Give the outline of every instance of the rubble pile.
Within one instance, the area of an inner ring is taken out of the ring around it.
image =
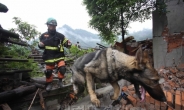
[[[121,106],[120,110],[159,110],[183,110],[184,108],[184,70],[181,65],[177,67],[163,67],[159,69],[158,70],[159,76],[160,74],[161,79],[159,82],[161,85],[163,89],[167,99],[167,103],[161,102],[154,99],[147,93],[146,94],[146,100],[145,98],[144,102],[140,102],[140,99],[136,96],[134,88],[134,85],[124,86],[122,89],[122,91],[126,93],[129,97],[128,100],[121,99]]]
[[[159,75],[164,78],[165,81],[162,81],[161,84],[166,94],[167,99],[168,103],[170,103],[172,107],[176,109],[177,110],[183,110],[184,108],[184,74],[183,67],[181,64],[180,66],[160,68],[159,71]]]
[[[129,86],[124,86],[122,89],[128,96],[129,97],[128,100],[126,100],[122,99],[120,103],[121,103],[121,105],[120,110],[166,110],[167,106],[165,103],[158,101],[154,99],[146,92],[146,97],[144,101],[142,102],[140,102],[140,100],[137,96],[135,92],[134,87],[135,86],[131,85]]]

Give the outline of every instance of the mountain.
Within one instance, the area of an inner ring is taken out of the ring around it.
[[[78,41],[81,47],[84,48],[91,48],[91,47],[93,48],[97,46],[96,42],[97,43],[101,43],[101,41],[98,35],[96,34],[94,34],[85,30],[79,29],[75,29],[75,30],[71,28],[71,27],[67,25],[63,25],[62,27],[57,28],[57,31],[64,34],[72,43],[72,44],[76,44],[77,42]]]
[[[152,39],[152,29],[143,29],[140,31],[136,31],[138,32],[128,33],[130,34],[126,35],[127,37],[130,36],[134,36],[135,40],[138,41],[146,40],[148,37],[148,39]]]
[[[58,26],[57,31],[65,35],[72,43],[72,44],[76,44],[77,42],[78,41],[81,47],[85,49],[88,48],[93,48],[97,46],[99,46],[95,43],[99,43],[107,47],[110,46],[104,42],[100,40],[99,36],[96,34],[94,34],[85,30],[79,29],[72,29],[70,26],[66,25],[61,26],[63,27],[59,27]],[[131,33],[130,33],[124,37],[130,36],[134,36],[135,40],[138,41],[144,40],[148,38],[152,38],[152,29],[143,29],[143,30]],[[121,36],[118,36],[118,37],[117,41],[121,42],[122,40]],[[30,41],[30,45],[31,43],[33,41]],[[37,38],[36,40],[38,40]]]
[[[85,30],[79,29],[75,29],[75,30],[71,28],[71,27],[67,25],[63,25],[63,26],[58,28],[57,31],[61,32],[62,33],[70,40],[71,40],[71,42],[75,44],[76,44],[78,40],[82,48],[94,47],[98,46],[95,44],[98,43],[103,44],[98,35],[96,34],[94,34]],[[152,29],[143,29],[143,30],[135,32],[130,33],[127,35],[125,35],[125,37],[132,36],[134,36],[135,40],[138,41],[144,40],[148,38],[151,39],[152,37]],[[122,40],[120,35],[118,41],[122,41]]]

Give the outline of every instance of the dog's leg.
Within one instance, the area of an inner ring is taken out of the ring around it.
[[[92,75],[90,73],[86,73],[86,77],[87,87],[91,100],[92,103],[94,104],[98,107],[100,107],[100,102],[97,98],[97,97],[93,88],[94,82],[92,78]]]
[[[115,95],[111,96],[111,100],[117,100],[119,96],[120,92],[120,88],[118,82],[112,82],[110,83],[114,89],[114,94]]]
[[[74,82],[72,78],[71,77],[71,82],[73,86],[74,93],[77,94],[78,94],[78,87]]]
[[[75,84],[73,84],[73,89],[75,94],[78,94],[78,86]]]

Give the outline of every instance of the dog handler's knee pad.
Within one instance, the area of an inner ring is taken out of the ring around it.
[[[59,66],[59,73],[63,75],[66,73],[66,69],[65,66],[61,66],[60,68]]]
[[[49,69],[48,68],[45,72],[45,74],[46,78],[50,78],[52,75],[53,70]]]

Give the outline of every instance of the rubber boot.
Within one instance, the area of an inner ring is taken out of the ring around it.
[[[46,88],[46,91],[50,91],[52,88],[52,83],[51,82],[49,83],[48,84]]]
[[[58,84],[61,89],[63,86],[63,84],[62,79],[59,79]]]

